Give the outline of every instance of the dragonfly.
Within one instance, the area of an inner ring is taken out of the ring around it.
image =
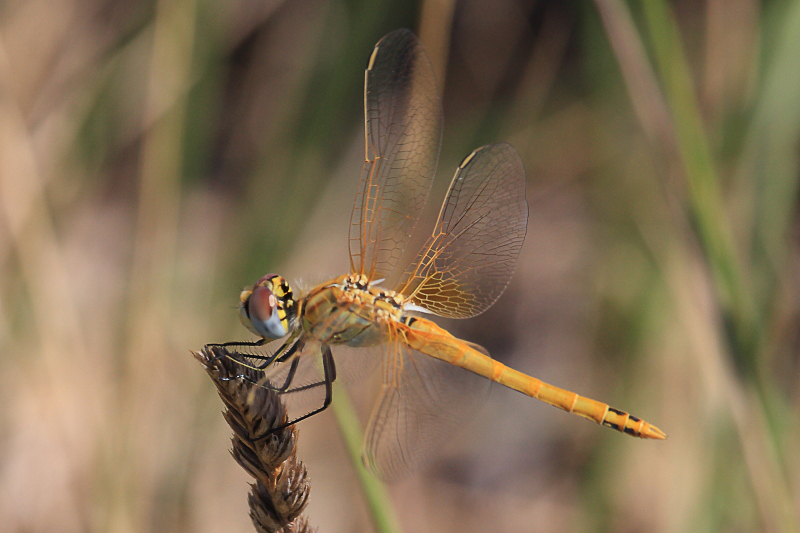
[[[460,319],[478,316],[496,302],[510,281],[525,236],[528,216],[525,173],[521,159],[514,147],[500,142],[473,150],[457,167],[431,235],[403,271],[398,269],[429,194],[437,165],[442,135],[443,116],[432,69],[420,43],[410,30],[396,30],[383,37],[374,47],[364,72],[365,158],[349,223],[350,272],[305,291],[296,291],[283,276],[268,274],[240,294],[239,316],[243,324],[260,339],[253,342],[230,342],[212,346],[232,348],[236,362],[263,373],[257,384],[287,395],[312,390],[322,391],[322,404],[282,426],[293,424],[326,409],[332,401],[332,385],[337,376],[337,363],[365,369],[381,365],[381,387],[365,432],[362,457],[366,467],[383,479],[394,479],[411,470],[476,412],[489,382],[495,382],[573,414],[638,438],[665,439],[665,433],[646,421],[603,403],[549,384],[511,368],[490,357],[484,348],[456,337],[432,320],[432,316]]]

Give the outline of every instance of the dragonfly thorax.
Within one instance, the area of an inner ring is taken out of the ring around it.
[[[305,298],[301,313],[303,328],[314,337],[327,344],[347,344],[354,347],[375,345],[385,341],[393,322],[402,320],[404,298],[399,294],[368,283],[366,276],[354,274],[350,274],[341,277],[311,293]]]

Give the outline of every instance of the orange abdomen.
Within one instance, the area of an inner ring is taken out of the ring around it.
[[[626,412],[611,407],[607,404],[581,396],[575,393],[549,384],[508,367],[453,336],[431,321],[421,318],[412,318],[402,330],[405,342],[415,350],[478,374],[512,389],[574,414],[630,435],[643,438],[664,439],[667,435],[656,427]]]

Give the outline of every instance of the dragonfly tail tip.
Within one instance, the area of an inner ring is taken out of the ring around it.
[[[667,436],[664,432],[655,426],[649,425],[641,432],[641,437],[650,439],[661,440],[665,440]]]

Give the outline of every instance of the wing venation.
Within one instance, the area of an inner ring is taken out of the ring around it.
[[[414,34],[407,30],[396,30],[379,41],[369,59],[365,75],[364,107],[365,111],[365,161],[354,203],[349,231],[349,247],[352,271],[373,279],[390,277],[401,256],[427,199],[437,165],[442,129],[442,112],[431,66]]]
[[[456,171],[441,210],[433,233],[402,277],[395,289],[410,298],[413,304],[421,306],[438,315],[451,318],[467,318],[481,313],[490,307],[504,291],[513,272],[526,232],[528,211],[524,170],[521,159],[515,149],[508,144],[500,143],[479,148],[465,158]]]

